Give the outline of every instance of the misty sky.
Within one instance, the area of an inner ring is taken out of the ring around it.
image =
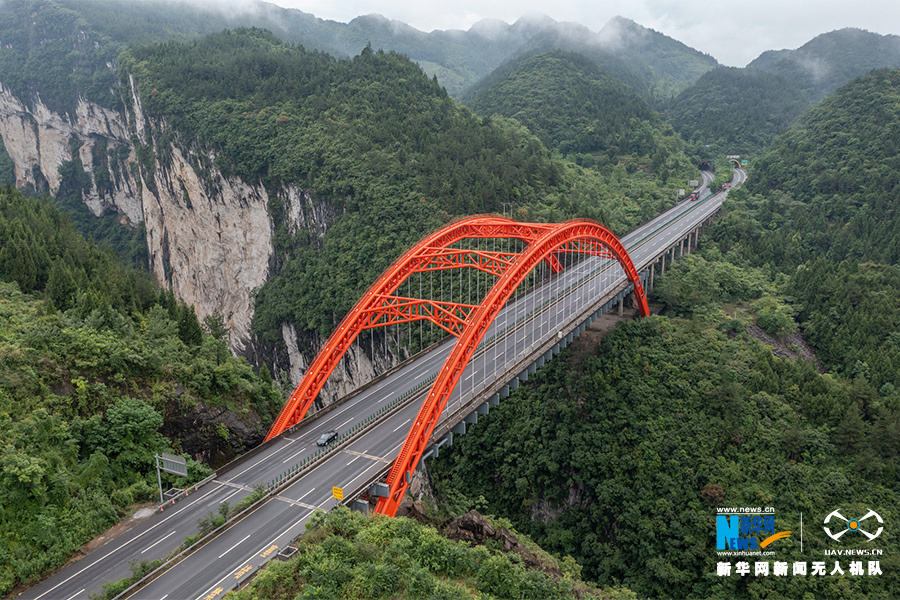
[[[527,13],[543,13],[558,21],[577,22],[596,32],[613,16],[621,15],[712,55],[721,63],[730,66],[744,66],[762,52],[771,49],[797,48],[818,34],[847,27],[855,27],[883,34],[900,34],[900,7],[897,0],[747,0],[730,2],[718,0],[457,0],[451,3],[417,0],[267,0],[281,6],[296,8],[321,18],[347,22],[360,15],[377,13],[425,31],[437,29],[467,29],[480,19],[491,18],[511,23]]]

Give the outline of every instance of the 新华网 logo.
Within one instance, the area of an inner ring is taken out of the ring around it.
[[[762,549],[775,541],[791,536],[791,531],[775,532],[775,514],[734,514],[728,515],[718,514],[716,518],[716,550],[731,550],[754,551]],[[765,535],[763,539],[758,538]]]
[[[863,517],[847,519],[837,510],[832,511],[825,519],[823,528],[826,534],[835,541],[837,541],[848,532],[858,532],[862,534],[870,540],[877,538],[883,532],[883,519],[879,514],[870,509]],[[874,516],[879,524],[874,534],[864,529],[862,522]],[[838,524],[845,526],[842,528],[835,527],[837,530],[835,534],[828,526],[833,517],[836,519]]]

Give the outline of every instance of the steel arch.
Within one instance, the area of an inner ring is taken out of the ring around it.
[[[413,273],[464,268],[475,268],[499,276],[520,256],[512,253],[474,251],[465,252],[449,247],[454,243],[467,238],[514,238],[530,244],[554,228],[555,224],[538,224],[518,222],[494,215],[478,215],[454,221],[425,237],[394,262],[365,293],[345,317],[323,347],[275,420],[264,441],[268,441],[302,420],[332,372],[358,335],[364,330],[414,320],[429,320],[453,335],[459,336],[476,306],[393,296],[398,287]],[[552,271],[557,272],[562,267],[553,255],[548,257]]]
[[[432,385],[428,395],[410,429],[402,448],[390,471],[386,482],[390,489],[389,495],[379,499],[374,512],[394,516],[409,484],[409,477],[415,470],[450,396],[465,368],[494,319],[518,287],[539,263],[561,251],[580,251],[570,249],[569,245],[591,254],[599,254],[615,258],[622,266],[633,285],[641,316],[649,316],[649,309],[638,273],[624,247],[615,235],[598,223],[587,220],[572,220],[548,228],[542,236],[531,243],[512,266],[500,277],[471,317]]]

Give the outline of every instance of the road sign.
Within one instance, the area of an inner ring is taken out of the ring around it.
[[[333,497],[338,500],[343,500],[344,496],[343,488],[339,487],[334,487],[332,488],[333,492]]]
[[[684,189],[679,189],[678,192],[678,196],[684,196],[686,192],[686,190]]]
[[[688,183],[689,186],[694,188],[699,186],[699,181],[697,180],[690,180]]]
[[[167,453],[163,453],[156,458],[162,463],[158,465],[162,470],[176,475],[187,476],[186,459]]]

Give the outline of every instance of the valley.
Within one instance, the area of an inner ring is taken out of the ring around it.
[[[446,585],[501,597],[577,597],[734,597],[834,595],[889,597],[898,591],[896,542],[886,525],[878,577],[722,577],[715,547],[717,506],[775,506],[780,529],[796,528],[804,512],[810,534],[778,542],[778,559],[802,563],[831,546],[814,522],[840,505],[896,517],[900,428],[897,216],[898,39],[850,28],[820,35],[796,50],[765,53],[742,69],[722,67],[710,56],[622,17],[597,32],[544,17],[429,34],[373,15],[344,24],[264,3],[245,15],[210,12],[200,4],[145,2],[120,6],[111,0],[6,0],[0,7],[0,176],[10,180],[0,192],[0,421],[3,440],[0,485],[0,592],[34,598],[113,596],[220,515],[232,518],[241,499],[271,493],[146,589],[147,597],[219,597],[248,582],[244,595],[277,593],[306,594],[319,541],[363,550],[379,521],[333,510],[332,486],[376,508],[377,490],[421,404],[452,345],[440,323],[465,325],[502,271],[420,274],[396,290],[401,301],[423,297],[430,311],[453,305],[464,315],[429,319],[407,307],[389,327],[366,328],[334,367],[299,429],[255,451],[287,398],[371,283],[426,234],[476,214],[501,215],[535,231],[571,219],[593,219],[621,238],[641,277],[611,276],[608,257],[577,258],[591,245],[560,245],[528,275],[459,374],[430,446],[420,448],[407,473],[432,529],[475,508],[554,555],[553,573],[528,570],[487,541],[472,570],[443,570]],[[189,456],[189,477],[163,476],[165,487],[189,487],[217,472],[211,483],[46,581],[83,543],[157,494],[152,455],[160,450]],[[602,341],[564,348],[603,311],[615,311],[638,279],[663,314],[621,324]],[[326,597],[445,597],[440,583],[369,585],[378,579],[351,569],[348,580],[319,580]],[[301,581],[253,557],[258,547],[285,546],[306,530]],[[515,265],[533,238],[485,237],[457,250]],[[342,440],[333,452],[317,452],[312,439],[332,424]],[[516,581],[505,587],[489,576],[488,563]],[[731,168],[726,154],[745,159],[750,178]],[[818,65],[827,78],[803,71],[813,55]],[[427,350],[426,372],[408,360]],[[221,469],[250,449],[245,466]],[[712,193],[687,197],[702,182]]]

